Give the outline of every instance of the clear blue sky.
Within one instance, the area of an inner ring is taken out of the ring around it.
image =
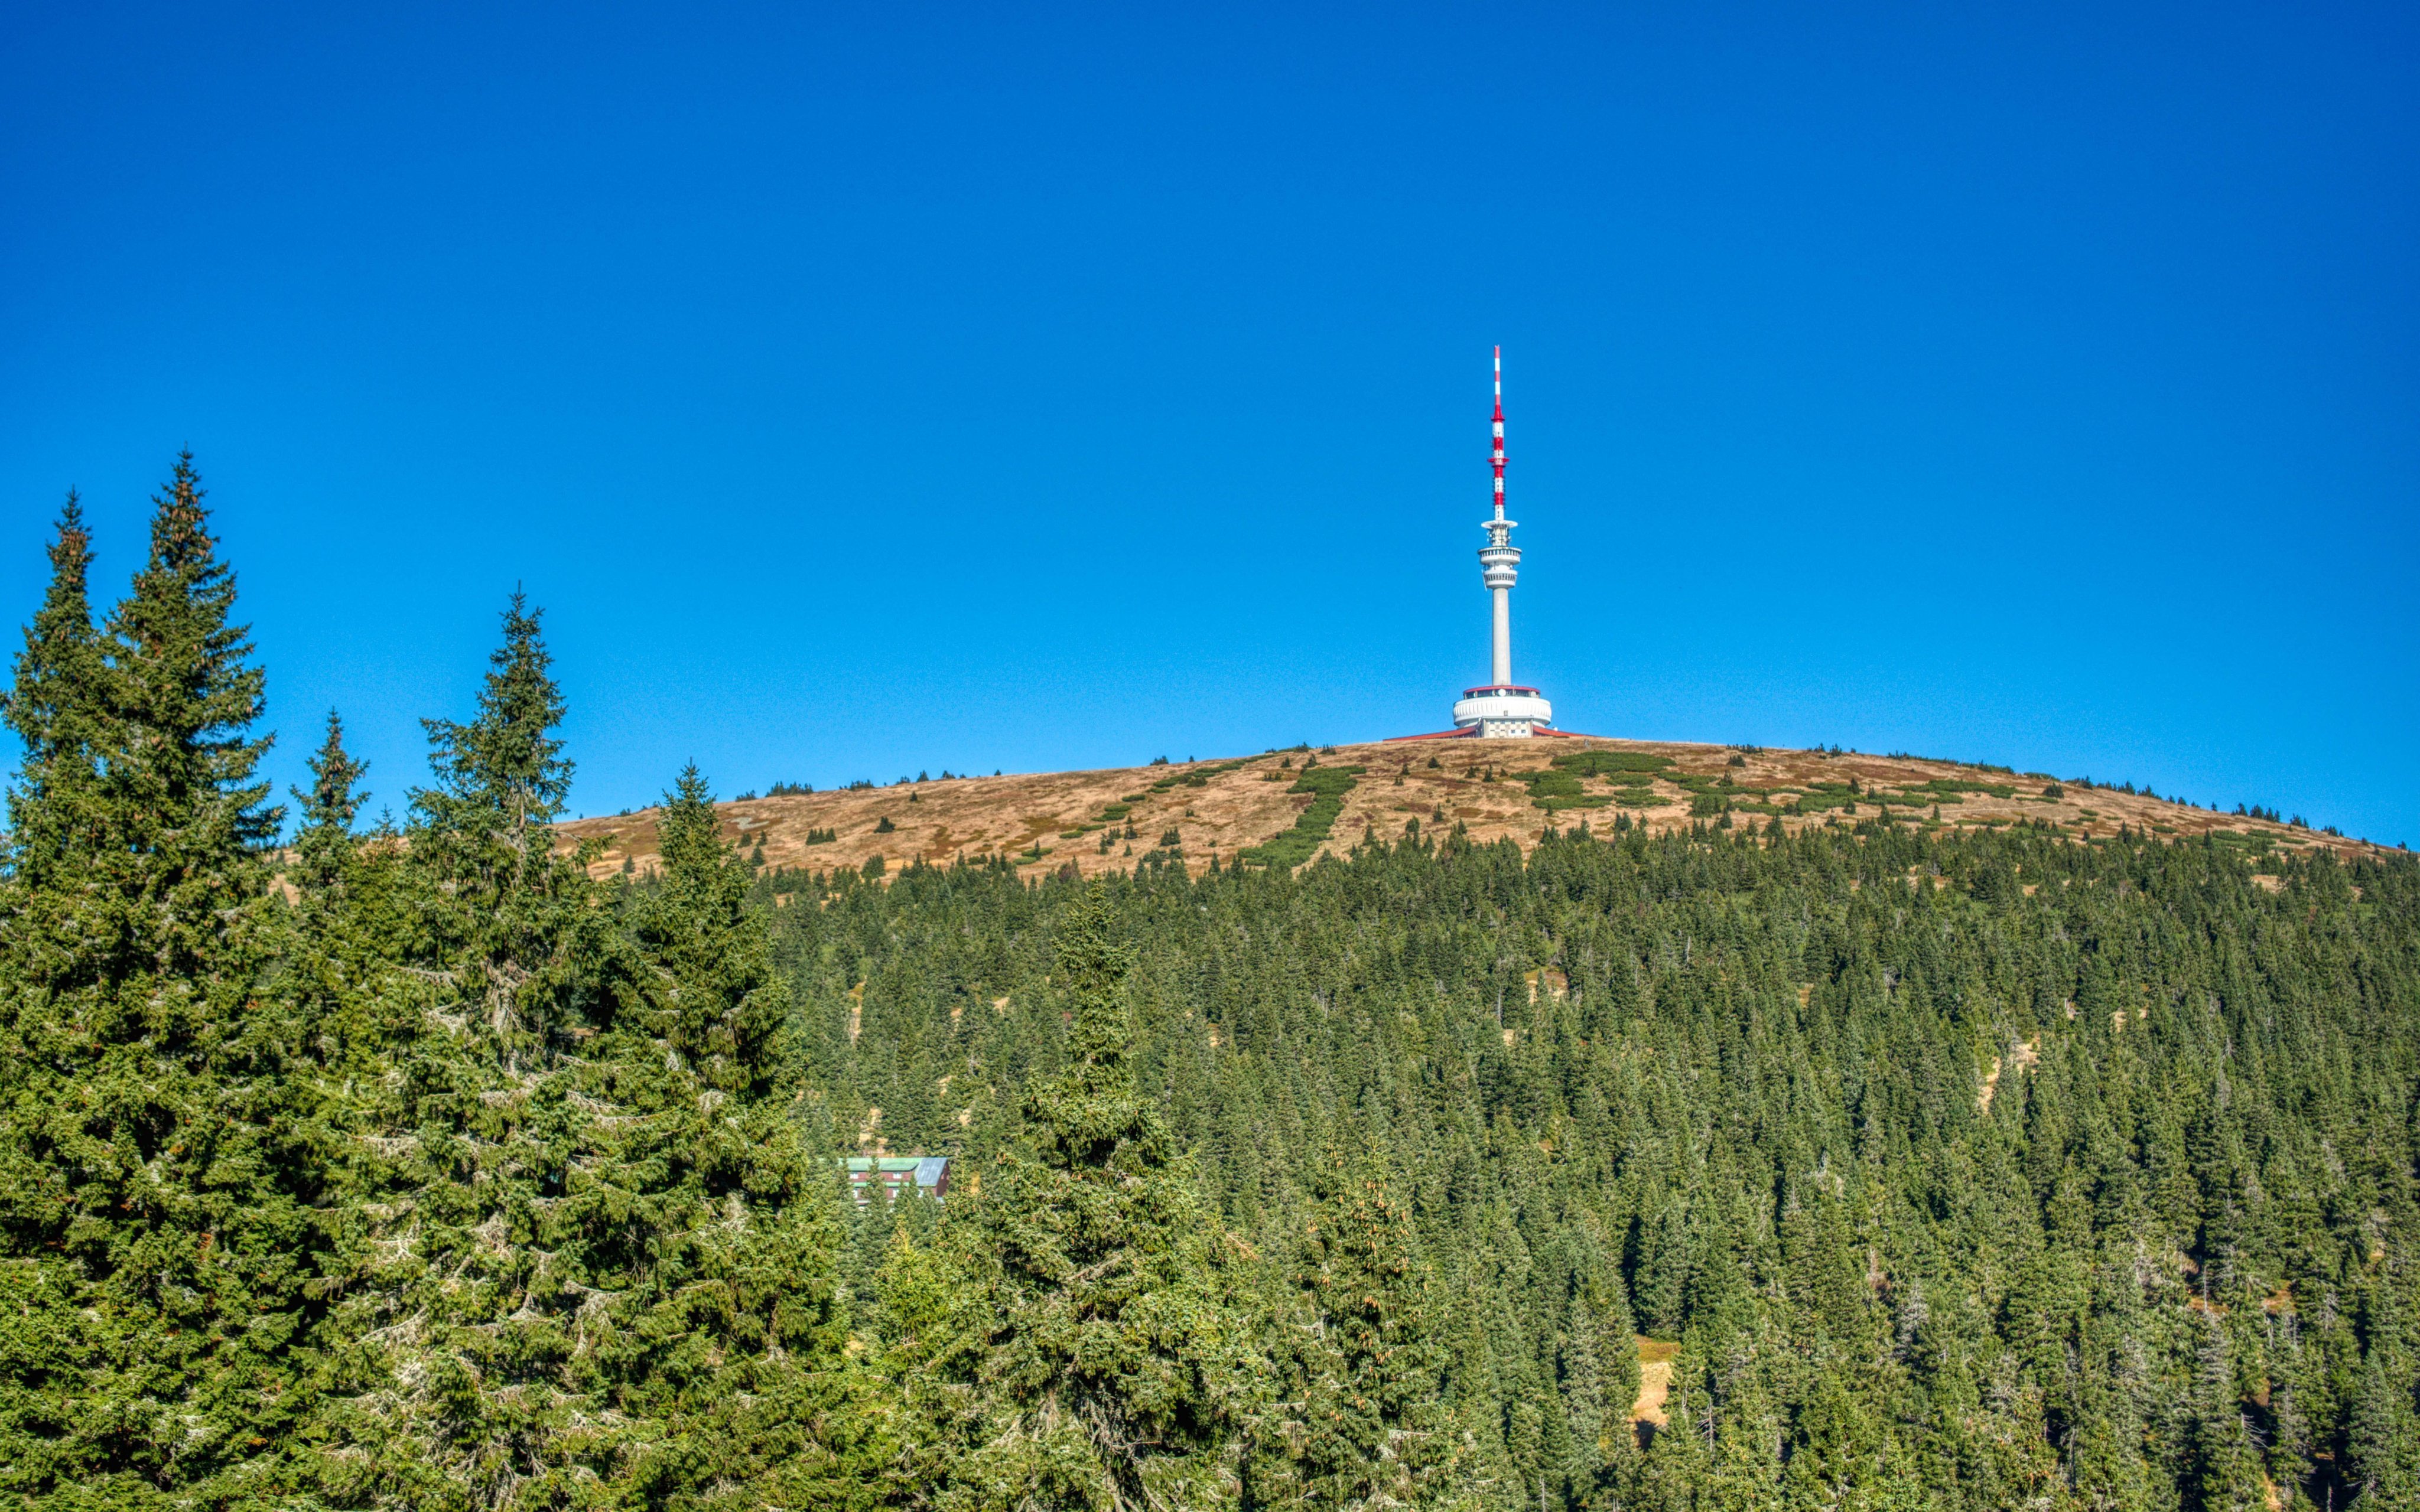
[[[1585,733],[1934,753],[2273,805],[2381,840],[2419,841],[2420,24],[2409,5],[2136,8],[2077,5],[1469,8],[1166,6],[10,7],[0,70],[0,621],[31,615],[48,521],[70,484],[85,490],[112,594],[138,561],[147,497],[180,445],[197,453],[269,673],[279,781],[293,779],[326,707],[344,711],[385,804],[426,774],[418,716],[463,716],[513,585],[542,602],[568,698],[578,812],[645,803],[692,757],[726,795],[769,782],[1110,764],[1432,730],[1486,668],[1481,544],[1488,347],[1506,348],[1511,498],[1528,556],[1514,601],[1515,670]]]

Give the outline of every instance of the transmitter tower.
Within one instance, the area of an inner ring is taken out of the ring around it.
[[[1537,689],[1512,681],[1510,600],[1522,553],[1510,540],[1517,523],[1505,516],[1505,454],[1500,347],[1496,347],[1493,365],[1494,405],[1492,430],[1493,516],[1481,525],[1488,542],[1479,551],[1483,581],[1492,597],[1491,674],[1488,685],[1466,689],[1451,710],[1456,733],[1487,738],[1526,738],[1538,733],[1551,733],[1551,704]]]

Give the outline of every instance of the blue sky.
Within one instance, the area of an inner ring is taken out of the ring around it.
[[[277,778],[294,779],[324,709],[343,710],[385,804],[425,775],[419,716],[463,717],[512,586],[542,602],[568,698],[581,813],[646,803],[692,757],[725,794],[787,780],[1114,764],[1438,729],[1457,689],[1485,678],[1486,355],[1506,349],[1511,501],[1528,556],[1514,601],[1515,668],[1574,729],[1608,734],[1916,751],[2272,805],[2386,841],[2420,841],[2414,502],[2420,477],[2420,15],[2407,7],[11,7],[0,79],[0,618],[30,616],[57,499],[84,490],[113,594],[138,561],[148,496],[180,445],[197,454],[269,674]]]

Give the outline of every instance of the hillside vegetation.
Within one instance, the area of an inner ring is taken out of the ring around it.
[[[555,828],[572,775],[538,613],[516,596],[466,718],[432,718],[429,771],[396,827],[361,825],[365,773],[329,717],[288,843],[257,770],[262,689],[191,468],[178,465],[131,593],[96,618],[81,516],[65,513],[4,710],[21,742],[0,887],[0,1495],[38,1507],[1148,1509],[1153,1508],[2408,1508],[2420,1498],[2420,866],[2304,829],[1945,763],[1606,743],[1354,748],[997,784],[1024,828],[952,854],[839,850],[860,823],[907,836],[979,781],[857,791],[799,812],[796,865],[684,771],[617,860]],[[948,1154],[949,1197],[851,1200],[840,1156]],[[1186,824],[1230,812],[1215,861]]]
[[[878,856],[886,872],[915,860],[934,865],[1000,858],[1034,876],[1074,868],[1084,877],[1130,872],[1139,860],[1178,860],[1198,874],[1215,859],[1299,864],[1323,851],[1340,855],[1367,837],[1393,840],[1456,829],[1481,844],[1506,838],[1528,850],[1549,826],[1683,832],[1694,825],[1780,821],[1787,831],[1881,819],[1935,832],[2053,824],[2071,838],[2112,838],[2122,829],[2175,838],[2211,838],[2254,858],[2327,849],[2345,858],[2380,848],[2274,816],[2196,807],[2103,782],[1904,756],[1609,739],[1369,743],[1100,771],[915,780],[743,798],[720,805],[724,836],[773,868],[861,869]],[[656,809],[563,824],[566,848],[595,841],[592,873],[642,875],[657,863]],[[1300,831],[1304,816],[1315,807],[1316,838]]]

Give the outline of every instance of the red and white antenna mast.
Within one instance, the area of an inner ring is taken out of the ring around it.
[[[1495,516],[1497,519],[1503,519],[1505,455],[1504,446],[1504,418],[1502,406],[1500,345],[1494,348],[1494,396],[1492,465],[1493,469]]]

